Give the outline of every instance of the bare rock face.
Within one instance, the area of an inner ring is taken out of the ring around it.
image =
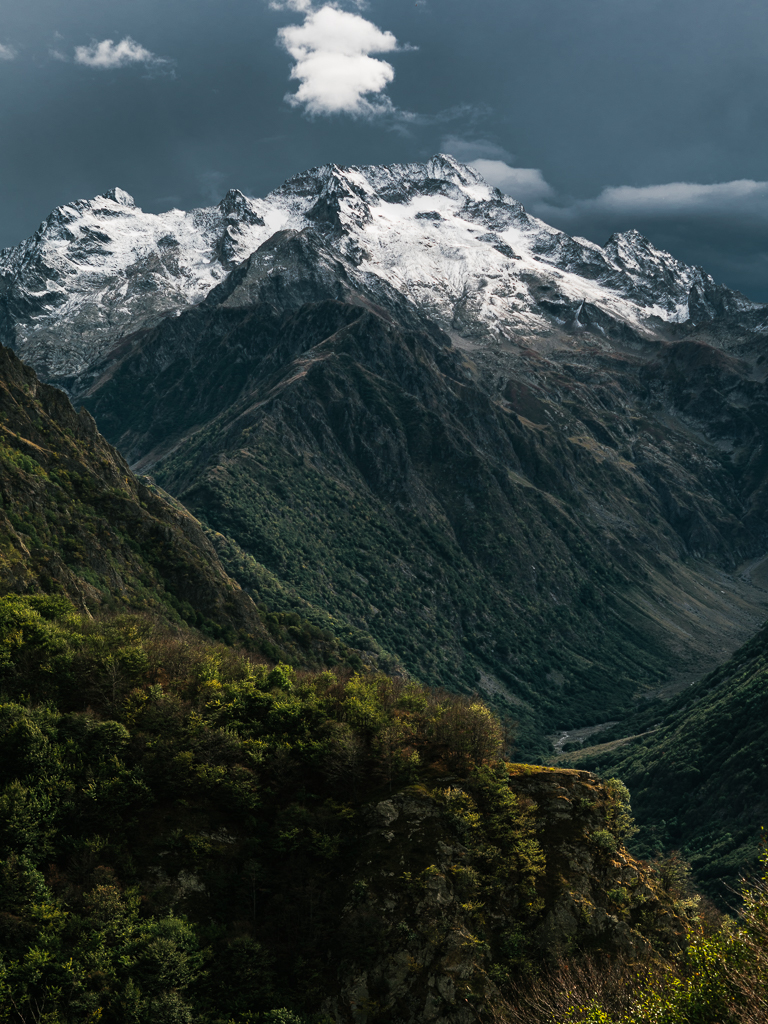
[[[682,924],[660,892],[647,864],[631,856],[621,843],[621,797],[589,772],[516,765],[511,769],[511,784],[516,793],[535,802],[539,812],[538,838],[547,852],[544,888],[546,894],[543,918],[534,931],[539,948],[564,952],[573,941],[584,947],[611,948],[630,957],[647,948],[650,935],[672,944],[682,939]]]
[[[340,963],[338,994],[323,1007],[341,1024],[370,1024],[396,1020],[416,1024],[469,1024],[503,1009],[506,991],[533,963],[540,964],[568,950],[600,950],[632,957],[648,949],[651,942],[672,949],[682,941],[684,924],[648,869],[629,855],[619,841],[621,804],[613,790],[586,772],[507,764],[501,773],[476,778],[470,787],[412,788],[368,808],[369,830],[339,925]]]

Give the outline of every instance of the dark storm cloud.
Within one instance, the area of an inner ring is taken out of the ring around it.
[[[635,227],[680,258],[703,266],[716,277],[738,287],[752,297],[766,297],[766,270],[768,266],[768,182],[743,179],[711,184],[677,182],[641,187],[620,186],[606,188],[595,198],[558,206],[545,202],[537,204],[534,213],[568,231],[603,238],[613,231]]]
[[[603,242],[612,231],[635,227],[688,262],[700,263],[726,283],[768,301],[764,180],[768,163],[768,63],[763,52],[768,32],[768,5],[752,0],[555,0],[370,0],[368,4],[253,0],[134,0],[129,4],[89,0],[31,0],[5,7],[0,19],[0,244],[13,244],[30,233],[54,205],[121,185],[147,209],[205,204],[231,186],[259,195],[305,167],[327,162],[360,163],[422,159],[443,148],[468,161],[558,227]],[[333,80],[333,52],[312,21],[322,9],[360,20],[341,50],[348,81]]]

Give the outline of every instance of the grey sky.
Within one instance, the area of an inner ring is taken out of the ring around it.
[[[420,160],[443,148],[477,165],[549,222],[602,243],[612,231],[635,227],[685,261],[696,263],[753,298],[768,302],[768,132],[768,5],[762,0],[518,0],[389,0],[329,5],[302,0],[283,0],[280,10],[262,0],[5,0],[0,9],[0,246],[18,243],[55,205],[120,185],[148,211],[212,203],[232,186],[259,196],[302,168],[327,162],[362,163]]]

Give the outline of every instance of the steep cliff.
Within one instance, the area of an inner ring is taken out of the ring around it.
[[[364,809],[369,828],[352,875],[351,897],[344,907],[339,926],[343,955],[338,994],[324,1003],[336,1020],[359,1023],[398,1020],[463,1024],[503,1009],[511,987],[542,965],[579,950],[640,959],[655,946],[668,952],[684,942],[685,925],[649,867],[631,857],[622,844],[617,793],[588,773],[511,764],[435,787],[413,787]]]

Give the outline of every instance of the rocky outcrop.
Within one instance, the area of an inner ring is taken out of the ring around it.
[[[642,957],[652,943],[661,948],[673,949],[683,941],[685,924],[647,866],[633,858],[620,843],[621,804],[614,791],[587,772],[507,764],[507,792],[488,790],[488,779],[479,785],[412,788],[373,805],[367,811],[368,831],[339,925],[341,966],[337,993],[323,1007],[340,1024],[371,1024],[395,1020],[416,1024],[466,1024],[490,1017],[503,1006],[509,988],[535,966],[578,951],[603,951],[629,959]]]
[[[649,948],[651,938],[668,945],[683,941],[683,926],[667,899],[661,892],[650,866],[630,855],[622,843],[622,788],[614,789],[587,771],[512,765],[510,786],[523,798],[534,801],[538,809],[538,838],[547,853],[546,869],[541,888],[545,900],[541,921],[534,931],[537,947],[543,950],[565,952],[573,942],[584,948],[607,948],[631,957]]]

